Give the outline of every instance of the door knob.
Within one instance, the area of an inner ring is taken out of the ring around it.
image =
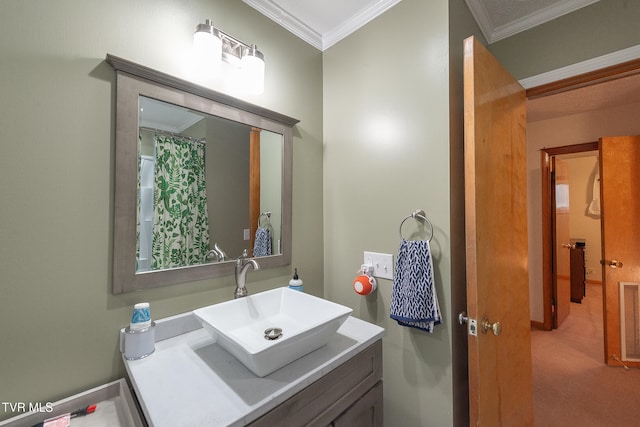
[[[571,249],[575,249],[575,245],[573,244],[562,244],[561,246],[564,248]]]
[[[501,334],[502,327],[500,322],[497,322],[491,323],[486,316],[485,316],[482,321],[482,333],[486,333],[490,330],[492,331],[493,335],[498,336]]]
[[[615,260],[601,260],[600,262],[603,266],[607,265],[611,267],[612,268],[621,268],[623,267],[623,263],[614,259]]]

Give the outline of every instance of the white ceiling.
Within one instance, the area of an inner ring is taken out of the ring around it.
[[[527,121],[532,122],[592,111],[609,109],[625,105],[640,104],[640,74],[636,74],[601,83],[538,98],[527,100]]]
[[[401,1],[402,0],[242,0],[246,3],[299,37],[320,50],[325,50]]]
[[[204,118],[202,114],[194,112],[186,108],[142,96],[141,95],[139,103],[139,123],[141,127],[175,133],[180,133],[192,126]]]
[[[320,50],[325,50],[401,1],[402,0],[242,0],[252,7]],[[491,43],[551,20],[600,0],[465,0],[488,42]]]

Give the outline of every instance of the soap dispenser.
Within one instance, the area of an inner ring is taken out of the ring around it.
[[[295,290],[302,292],[303,292],[303,281],[299,279],[299,277],[297,273],[297,268],[294,269],[294,274],[293,278],[289,282],[289,288]]]

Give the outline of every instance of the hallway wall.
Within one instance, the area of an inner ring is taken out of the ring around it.
[[[640,104],[630,104],[611,109],[601,110],[530,123],[527,126],[527,166],[528,190],[529,244],[529,265],[531,317],[533,321],[543,322],[542,287],[542,261],[541,176],[540,149],[547,147],[556,147],[596,141],[603,136],[626,135],[635,135],[640,134],[640,123],[637,119]]]

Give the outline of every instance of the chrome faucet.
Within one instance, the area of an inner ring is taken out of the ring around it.
[[[248,258],[247,250],[245,249],[242,254],[237,258],[236,263],[235,272],[236,288],[234,294],[234,298],[239,298],[247,296],[248,292],[245,285],[247,272],[250,266],[255,270],[259,270],[260,268],[258,263],[253,259]]]
[[[227,259],[227,255],[226,254],[216,242],[214,245],[214,248],[218,255],[219,259],[219,261],[224,261]]]

